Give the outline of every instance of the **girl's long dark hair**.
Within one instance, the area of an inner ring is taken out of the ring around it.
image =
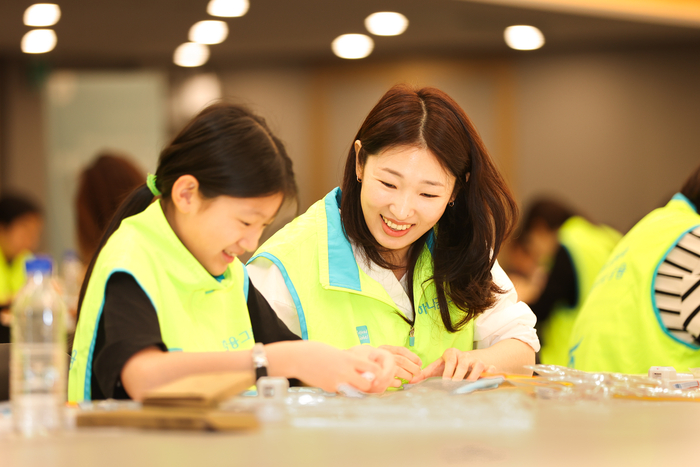
[[[436,157],[444,169],[456,178],[454,190],[454,206],[448,206],[438,223],[433,250],[434,273],[432,278],[435,283],[442,321],[449,332],[455,332],[494,304],[498,293],[505,293],[493,281],[491,271],[503,242],[511,232],[517,218],[517,206],[503,178],[495,166],[475,128],[465,113],[456,102],[443,92],[434,88],[414,89],[403,84],[390,89],[380,100],[365,119],[354,140],[360,140],[362,147],[357,155],[353,143],[347,158],[342,186],[341,217],[347,236],[362,248],[368,258],[384,268],[397,268],[381,255],[387,252],[373,237],[364,219],[360,200],[361,184],[356,177],[356,161],[363,168],[368,157],[377,155],[388,149],[403,146],[426,148]],[[414,302],[412,280],[417,261],[428,237],[430,230],[410,247],[408,268],[409,296]],[[464,312],[462,318],[453,323],[448,308],[448,300]]]
[[[200,193],[207,199],[222,195],[240,198],[255,198],[281,193],[286,197],[296,197],[296,188],[291,162],[281,141],[272,134],[264,119],[239,106],[225,103],[219,103],[210,106],[199,113],[161,152],[156,173],[156,186],[165,202],[170,199],[173,185],[182,175],[192,175],[198,180]],[[100,252],[110,237],[119,227],[122,220],[145,210],[155,198],[146,184],[142,184],[125,199],[111,220],[90,262],[81,288],[78,307],[80,311],[89,280]]]

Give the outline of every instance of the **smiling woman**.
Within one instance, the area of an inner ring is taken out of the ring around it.
[[[368,115],[354,139],[346,162],[343,184],[266,242],[247,265],[251,278],[289,328],[304,339],[319,340],[342,348],[362,343],[383,346],[396,355],[397,377],[414,382],[430,376],[476,379],[485,369],[527,373],[523,365],[534,362],[534,352],[539,349],[534,315],[525,304],[518,302],[513,286],[495,259],[516,218],[516,207],[510,192],[466,114],[450,97],[435,88],[414,89],[398,85],[387,92]]]

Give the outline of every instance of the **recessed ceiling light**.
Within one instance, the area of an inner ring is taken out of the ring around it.
[[[381,36],[393,36],[402,34],[408,26],[408,19],[403,15],[396,12],[378,12],[368,16],[365,20],[365,26],[370,33]]]
[[[184,43],[177,47],[174,54],[174,63],[183,67],[195,67],[200,66],[207,62],[210,55],[209,49],[207,45],[191,42]]]
[[[59,6],[55,4],[45,3],[33,4],[25,10],[23,20],[25,25],[35,27],[42,27],[51,26],[55,24],[59,21],[61,14]]]
[[[245,15],[249,8],[249,0],[211,0],[208,4],[207,9],[207,13],[213,16],[224,17],[239,17]]]
[[[217,44],[223,42],[226,38],[228,34],[228,26],[224,21],[212,20],[208,20],[206,21],[200,21],[196,23],[190,28],[188,37],[191,42],[196,42],[202,44]]]
[[[510,47],[517,50],[533,50],[538,49],[544,45],[545,40],[541,31],[536,27],[525,25],[508,26],[504,32],[504,37],[507,44]]]
[[[21,49],[24,53],[35,54],[45,53],[53,50],[57,42],[57,38],[55,32],[50,29],[35,29],[26,33],[21,40]]]
[[[359,59],[367,57],[372,52],[374,45],[373,40],[368,36],[361,34],[345,34],[336,38],[332,43],[332,50],[338,57],[348,59]]]

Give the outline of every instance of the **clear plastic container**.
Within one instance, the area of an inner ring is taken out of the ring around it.
[[[15,430],[26,436],[43,435],[60,429],[63,425],[63,409],[66,393],[67,357],[65,339],[65,305],[51,280],[52,262],[49,257],[39,257],[27,262],[27,282],[18,294],[12,305],[13,320],[12,325],[10,378],[10,397]]]

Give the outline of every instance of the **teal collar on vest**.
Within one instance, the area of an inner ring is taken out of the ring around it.
[[[360,281],[359,268],[353,254],[352,247],[345,233],[340,216],[341,191],[338,186],[328,194],[324,199],[327,224],[329,285],[336,287],[340,287],[358,291],[362,290]]]
[[[681,193],[676,193],[672,198],[672,200],[681,201],[686,203],[694,210],[692,211],[698,212],[697,208],[693,202],[689,200],[686,196]]]
[[[340,208],[342,193],[340,188],[336,186],[324,199],[327,228],[328,256],[329,285],[358,291],[362,291],[360,279],[359,267],[353,254],[352,247],[345,233],[340,216]],[[435,242],[434,229],[432,229],[426,241],[426,245],[432,254]]]

